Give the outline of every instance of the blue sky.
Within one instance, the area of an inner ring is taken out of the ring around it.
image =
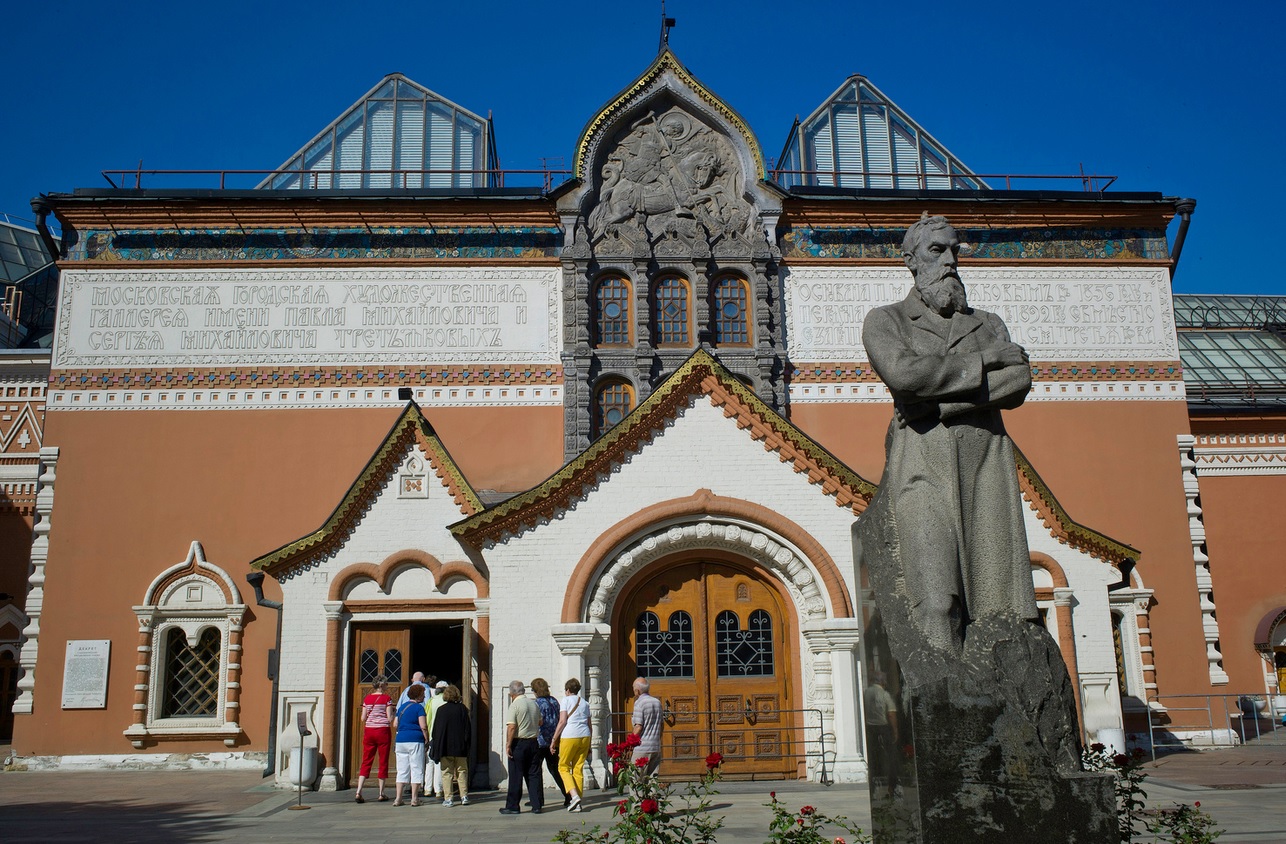
[[[1286,293],[1286,287],[1240,244],[1240,228],[1260,228],[1286,190],[1286,168],[1278,155],[1286,135],[1286,62],[1278,43],[1286,27],[1286,3],[1267,0],[1222,4],[1189,0],[1033,4],[1029,2],[897,3],[669,0],[667,11],[678,20],[670,46],[695,75],[747,118],[769,158],[779,154],[795,114],[808,115],[852,72],[865,75],[977,173],[1116,174],[1114,189],[1196,197],[1198,205],[1174,284],[1178,292]],[[224,0],[218,4],[135,1],[125,4],[53,0],[8,4],[0,36],[7,80],[1,91],[0,211],[27,218],[32,195],[106,184],[99,171],[134,167],[200,169],[270,169],[280,164],[389,71],[402,73],[472,111],[494,114],[502,167],[539,168],[543,157],[571,159],[577,136],[597,109],[644,70],[656,54],[660,12],[654,0],[371,4]]]

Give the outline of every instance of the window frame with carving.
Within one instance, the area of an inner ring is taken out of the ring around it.
[[[592,327],[594,348],[628,348],[634,343],[633,296],[633,285],[629,278],[618,272],[609,272],[603,274],[594,284],[592,300],[593,314]],[[610,318],[606,316],[605,311],[610,304],[620,305],[622,312],[618,317]],[[611,299],[605,302],[603,294],[611,286],[614,292]],[[613,325],[610,340],[606,328],[610,321]],[[619,290],[614,289],[619,283]]]
[[[752,298],[749,282],[739,274],[724,274],[715,278],[710,285],[710,313],[715,347],[749,347],[753,345],[754,339],[751,328],[751,308]],[[734,300],[741,307],[735,330],[738,339],[725,339],[725,327],[732,320],[725,320],[723,316],[723,308],[730,301],[721,297],[722,288],[729,285],[739,291],[739,298]]]
[[[186,560],[165,570],[152,581],[141,604],[132,608],[139,621],[139,659],[136,668],[134,722],[124,733],[137,750],[162,740],[222,740],[225,746],[234,747],[243,734],[238,721],[240,706],[240,684],[243,622],[247,608],[233,579],[223,569],[206,561],[199,542],[193,542]],[[166,715],[173,676],[173,648],[180,642],[195,650],[211,631],[218,635],[217,656],[212,673],[217,686],[210,714]]]
[[[693,346],[693,299],[691,282],[679,273],[667,272],[657,276],[652,283],[650,295],[653,345],[659,348],[687,348]],[[681,292],[680,296],[674,297],[674,301],[680,301],[683,309],[682,319],[668,320],[663,317],[662,311],[671,300],[666,294],[666,286],[673,282]],[[676,326],[681,325],[683,333],[682,339],[673,339],[673,334],[667,333],[665,326],[672,323]]]
[[[625,418],[637,405],[637,394],[632,383],[626,378],[608,376],[601,379],[594,385],[591,409],[591,436],[596,439],[601,436]],[[623,410],[620,419],[608,424],[606,417],[607,411],[603,399],[608,390],[620,389],[624,395],[624,403],[618,407]]]

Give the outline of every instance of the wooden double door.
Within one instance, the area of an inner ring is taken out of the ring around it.
[[[670,566],[633,584],[618,606],[617,630],[628,630],[615,656],[618,697],[615,708],[619,713],[632,708],[631,685],[636,676],[648,677],[652,695],[661,700],[665,717],[661,774],[666,779],[695,778],[704,772],[706,755],[716,751],[723,754],[725,778],[782,778],[798,776],[804,761],[794,739],[797,718],[792,709],[791,656],[786,613],[781,595],[749,566],[717,560],[700,560]]]

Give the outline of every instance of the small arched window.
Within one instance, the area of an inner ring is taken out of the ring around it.
[[[689,285],[686,280],[676,276],[666,276],[657,280],[653,289],[653,335],[657,346],[691,345],[691,298]]]
[[[694,676],[693,641],[693,631],[691,615],[680,609],[669,616],[667,628],[661,630],[659,618],[655,613],[648,611],[641,613],[636,621],[635,636],[636,640],[635,659],[639,676],[648,677],[689,678]]]
[[[596,389],[593,411],[593,436],[598,437],[620,422],[634,408],[635,396],[632,386],[625,381],[612,379],[603,383]]]
[[[629,281],[619,276],[609,276],[602,279],[595,288],[594,305],[594,341],[597,346],[628,346],[631,341],[631,291]]]
[[[161,703],[161,717],[216,717],[219,713],[221,637],[219,630],[212,628],[203,629],[194,647],[180,627],[169,628],[166,643],[165,672]]]
[[[749,296],[747,283],[742,278],[725,276],[716,280],[711,291],[715,333],[715,344],[720,345],[746,345],[750,344],[748,308]]]

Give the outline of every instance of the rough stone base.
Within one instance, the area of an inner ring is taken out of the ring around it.
[[[17,757],[15,762],[32,771],[61,770],[162,770],[169,771],[192,770],[242,770],[263,769],[267,763],[267,753],[259,751],[217,753],[123,754],[45,756]]]

